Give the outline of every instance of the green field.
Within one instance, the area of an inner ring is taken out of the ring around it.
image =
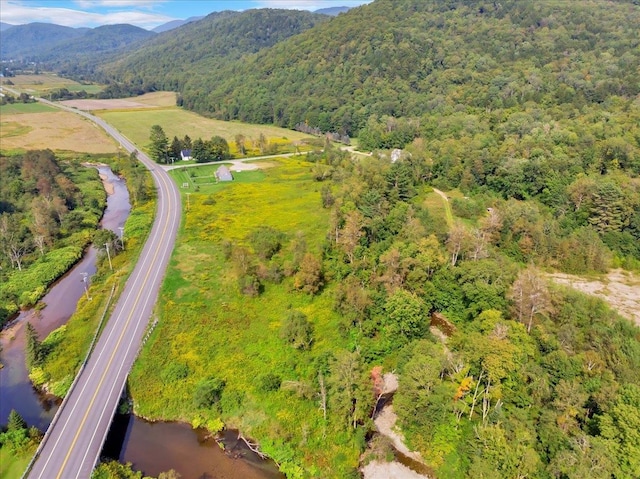
[[[37,102],[31,103],[16,103],[10,104],[0,105],[0,115],[18,114],[31,113],[38,113],[60,111],[53,107]]]
[[[311,138],[311,136],[298,132],[268,125],[256,125],[238,122],[229,122],[205,118],[197,114],[175,107],[161,109],[116,111],[106,110],[95,113],[114,126],[140,147],[148,146],[151,126],[156,125],[161,125],[170,141],[175,135],[181,138],[188,134],[192,140],[200,137],[206,141],[215,135],[225,138],[233,148],[236,135],[243,134],[249,142],[255,142],[262,133],[271,143],[284,144]]]
[[[358,452],[352,437],[338,434],[330,443],[321,438],[322,416],[313,397],[304,398],[285,389],[266,391],[261,388],[259,378],[276,371],[283,381],[314,381],[314,359],[346,345],[338,333],[339,315],[333,311],[333,291],[327,291],[315,297],[293,290],[292,278],[285,277],[281,284],[264,281],[264,291],[257,297],[244,296],[239,292],[233,267],[222,251],[225,242],[247,246],[246,236],[261,225],[269,226],[286,234],[282,250],[264,265],[286,264],[291,258],[291,249],[295,239],[303,234],[309,252],[318,254],[324,241],[329,218],[328,210],[320,207],[320,185],[311,179],[311,164],[295,159],[282,159],[279,166],[265,170],[239,173],[233,183],[203,187],[191,195],[159,302],[160,322],[133,369],[130,384],[137,414],[153,419],[182,420],[214,427],[219,416],[228,426],[240,428],[247,436],[259,439],[262,448],[280,463],[304,464],[308,467],[335,461],[334,471],[357,466]],[[284,318],[292,308],[303,311],[313,323],[318,338],[312,351],[304,354],[283,342],[278,332]],[[199,382],[212,375],[226,382],[223,411],[193,408],[193,396]],[[215,170],[212,166],[198,171],[190,171],[190,175],[203,177]],[[184,171],[171,172],[180,184]],[[303,448],[291,449],[291,445],[309,440]]]
[[[96,93],[102,90],[105,86],[94,84],[82,84],[70,79],[60,77],[54,74],[45,74],[34,75],[17,75],[8,79],[14,84],[13,88],[30,93],[35,93],[39,95],[44,95],[50,91],[65,88],[71,92],[75,92],[84,90],[88,93]]]
[[[21,478],[32,456],[32,452],[30,451],[21,453],[18,455],[11,454],[1,448],[0,449],[0,479],[12,479]]]
[[[183,168],[175,169],[170,172],[179,188],[180,187],[183,194],[188,193],[198,192],[202,194],[212,194],[238,183],[251,183],[261,181],[265,179],[265,173],[261,170],[242,171],[238,172],[232,172],[234,182],[216,182],[215,173],[220,165],[216,164],[214,165],[205,165],[197,167]]]

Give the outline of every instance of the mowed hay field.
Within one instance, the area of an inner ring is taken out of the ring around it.
[[[98,111],[94,113],[114,126],[136,144],[145,148],[149,143],[149,138],[151,127],[156,124],[162,127],[170,141],[175,136],[182,139],[186,134],[193,140],[199,137],[207,141],[216,135],[224,137],[231,146],[234,142],[237,134],[244,135],[249,142],[255,142],[262,133],[269,141],[284,140],[288,142],[312,138],[311,136],[302,133],[273,126],[263,125],[256,125],[238,122],[228,122],[206,118],[194,113],[175,107],[168,107],[159,109],[104,111]],[[131,100],[139,102],[141,97]]]
[[[120,99],[79,99],[62,101],[61,103],[67,106],[87,111],[104,110],[124,110],[146,108],[171,107],[176,105],[176,94],[173,92],[166,92],[162,91],[149,93],[136,97]]]
[[[7,105],[0,108],[0,151],[6,154],[34,149],[50,149],[54,151],[68,151],[93,154],[102,153],[117,153],[117,144],[101,129],[89,121],[77,115],[35,103],[24,105]]]
[[[71,92],[75,92],[84,90],[88,93],[97,93],[103,89],[103,85],[91,84],[82,84],[73,80],[63,78],[53,74],[40,74],[38,75],[18,75],[10,78],[14,88],[28,93],[41,95],[44,93],[61,88],[65,88]]]

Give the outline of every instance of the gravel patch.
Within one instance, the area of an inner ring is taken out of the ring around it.
[[[593,279],[561,273],[556,273],[549,275],[554,282],[571,287],[584,293],[598,297],[605,301],[622,316],[634,322],[640,327],[640,277],[636,276],[632,273],[621,269],[617,269],[611,271],[601,279]]]

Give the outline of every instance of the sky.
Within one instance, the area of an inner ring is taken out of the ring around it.
[[[73,27],[94,27],[107,24],[127,23],[149,29],[173,20],[206,15],[214,11],[229,10],[244,10],[254,8],[278,8],[312,10],[335,6],[355,6],[367,3],[373,0],[0,0],[0,21],[14,25],[35,22],[53,23]]]

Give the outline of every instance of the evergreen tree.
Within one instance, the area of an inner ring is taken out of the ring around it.
[[[160,125],[154,125],[151,127],[150,140],[151,141],[150,148],[150,155],[153,160],[159,163],[167,163],[168,159],[168,140],[164,131]]]
[[[169,155],[171,160],[176,161],[181,159],[181,152],[183,148],[183,142],[175,135],[169,148]]]
[[[12,409],[8,417],[7,428],[8,431],[16,431],[26,429],[27,425],[25,421],[19,413],[14,409]]]
[[[25,331],[26,337],[26,364],[29,370],[39,365],[42,360],[42,352],[41,343],[38,337],[38,333],[30,322],[27,322]]]

